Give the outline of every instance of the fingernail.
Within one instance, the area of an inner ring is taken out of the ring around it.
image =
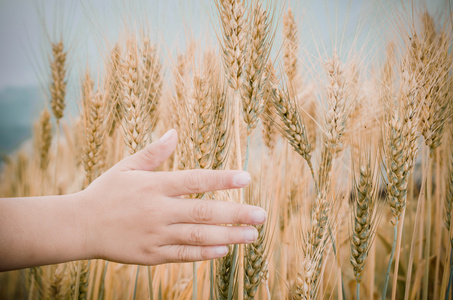
[[[226,246],[219,246],[215,248],[215,253],[220,256],[223,256],[227,254],[229,250],[230,249]]]
[[[160,144],[161,143],[164,143],[168,141],[173,135],[175,131],[176,130],[172,129],[168,131],[159,139]]]
[[[257,239],[258,235],[258,233],[256,229],[252,228],[246,228],[248,229],[244,229],[242,233],[243,233],[243,237],[245,241],[250,243],[255,241]]]
[[[249,173],[247,172],[241,172],[233,177],[233,184],[238,187],[241,187],[246,185],[250,183],[251,179],[251,177]]]
[[[250,214],[252,222],[256,224],[261,224],[265,222],[266,218],[266,212],[263,210],[255,210],[250,213]]]

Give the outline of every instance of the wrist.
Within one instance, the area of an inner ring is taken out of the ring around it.
[[[92,224],[95,219],[91,215],[89,205],[91,201],[89,194],[86,190],[84,190],[75,194],[72,205],[73,221],[74,234],[78,243],[75,247],[79,248],[80,256],[78,259],[85,259],[85,260],[97,258],[98,255],[93,236],[94,235],[93,228],[96,228]]]

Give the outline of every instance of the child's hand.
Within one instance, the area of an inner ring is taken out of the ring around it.
[[[181,262],[205,260],[217,258],[227,254],[227,244],[248,243],[253,242],[257,237],[257,230],[252,227],[223,226],[219,224],[261,224],[266,220],[266,213],[262,208],[206,199],[205,200],[183,199],[178,196],[211,191],[245,187],[250,181],[250,176],[247,172],[237,171],[194,170],[171,172],[152,172],[156,167],[169,157],[176,147],[177,135],[175,130],[170,130],[159,140],[138,153],[123,160],[93,182],[81,195],[77,205],[82,212],[81,229],[86,242],[85,247],[86,251],[85,256],[89,258],[100,258],[125,263],[151,265],[173,262]]]

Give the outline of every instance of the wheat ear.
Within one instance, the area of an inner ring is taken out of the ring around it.
[[[287,14],[284,15],[283,22],[283,35],[284,43],[283,54],[284,70],[289,83],[291,93],[294,92],[295,86],[295,81],[297,74],[297,66],[298,38],[298,32],[297,27],[292,10],[289,7]]]
[[[85,184],[86,186],[94,180],[98,174],[100,162],[104,159],[101,157],[103,144],[105,139],[106,131],[104,120],[105,120],[105,107],[104,96],[99,90],[98,92],[90,94],[83,106],[83,110],[84,126],[85,130],[84,134],[83,153],[82,161],[86,174],[86,180]]]
[[[323,262],[324,252],[327,242],[329,222],[330,220],[329,214],[331,209],[331,201],[328,200],[325,193],[320,193],[316,196],[311,214],[311,223],[309,228],[303,238],[304,242],[303,251],[305,256],[302,262],[301,271],[297,273],[296,282],[296,288],[295,295],[296,299],[309,299],[316,298],[316,293],[318,285],[318,280],[320,275]]]
[[[357,289],[357,300],[360,296],[360,285],[367,256],[373,242],[376,226],[376,216],[377,184],[369,157],[365,163],[360,165],[360,173],[358,181],[354,182],[355,197],[354,198],[353,209],[352,236],[350,240],[351,248],[351,252],[350,261],[353,267],[354,275],[356,279]]]
[[[242,75],[245,62],[244,56],[246,48],[246,32],[247,28],[244,17],[246,12],[243,0],[215,0],[223,33],[223,38],[222,45],[223,51],[222,55],[226,71],[228,75],[228,83],[233,90],[238,91],[242,85]]]
[[[272,102],[281,121],[283,124],[278,127],[283,135],[293,147],[295,151],[305,159],[313,176],[314,174],[311,159],[311,146],[308,141],[307,133],[305,125],[303,124],[303,120],[294,100],[290,98],[289,93],[282,91],[274,84],[272,88]]]
[[[342,137],[345,132],[347,122],[349,114],[349,110],[351,101],[349,93],[349,82],[344,71],[344,67],[335,51],[333,56],[325,65],[325,69],[328,75],[328,83],[325,88],[329,105],[329,109],[326,115],[326,135],[327,133],[326,143],[331,153],[335,154],[341,151],[343,147],[342,141]]]
[[[228,101],[228,93],[225,85],[218,84],[214,88],[212,96],[214,102],[215,112],[215,116],[214,141],[214,152],[213,156],[212,169],[223,169],[228,156],[232,140],[231,136],[232,132],[231,120],[232,118],[231,107]]]
[[[109,136],[112,136],[117,125],[121,123],[122,116],[122,112],[120,99],[122,95],[121,86],[121,47],[117,43],[111,51],[110,56],[107,67],[107,79],[106,88],[108,92],[108,97],[107,97],[110,113],[107,114],[108,119],[107,123],[108,128]]]
[[[52,141],[52,126],[50,120],[51,116],[49,111],[46,108],[41,114],[40,118],[37,124],[35,124],[34,131],[34,141],[35,151],[37,152],[38,162],[40,169],[44,172],[46,171],[49,163],[49,151]]]
[[[61,40],[57,43],[52,43],[52,60],[50,61],[51,77],[51,82],[49,87],[51,99],[51,105],[52,111],[56,119],[58,124],[63,115],[65,107],[66,83],[66,52],[64,51],[64,47],[63,40]]]
[[[140,62],[138,58],[137,46],[135,41],[129,41],[128,50],[126,55],[121,62],[121,72],[122,70],[121,83],[122,99],[121,103],[123,119],[122,120],[122,129],[123,139],[129,154],[134,154],[143,148],[147,143],[149,136],[149,128],[150,124],[149,120],[148,105],[144,96],[143,89],[141,85],[141,71]]]
[[[247,124],[247,133],[249,136],[256,127],[264,108],[263,89],[266,83],[266,67],[273,40],[273,33],[271,29],[271,16],[269,16],[269,12],[263,9],[261,3],[255,2],[253,7],[249,11],[249,18],[251,19],[249,27],[249,44],[246,51],[245,67],[243,76],[244,78],[241,92],[244,122]]]
[[[273,89],[273,85],[278,85],[278,81],[273,63],[269,62],[266,68],[266,76],[267,78],[263,93],[264,103],[264,108],[263,115],[261,115],[261,119],[263,126],[262,134],[264,143],[267,148],[272,153],[274,148],[277,141],[277,131],[274,125],[275,120],[277,116],[273,107],[272,100],[271,100]]]
[[[143,61],[141,65],[142,67],[142,76],[144,93],[146,94],[146,102],[148,106],[148,111],[149,111],[152,129],[155,125],[157,121],[158,114],[157,113],[157,108],[161,97],[162,91],[162,67],[160,63],[156,48],[150,42],[148,37],[145,37],[142,47],[141,52],[142,59]]]

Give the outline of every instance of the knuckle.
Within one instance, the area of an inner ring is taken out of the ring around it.
[[[195,245],[202,244],[206,243],[207,239],[207,236],[205,231],[200,228],[193,228],[190,233],[189,236],[189,244],[193,244]]]
[[[201,222],[207,222],[212,220],[213,216],[213,210],[211,205],[208,201],[201,200],[197,203],[196,203],[193,209],[193,217],[196,221]]]
[[[142,153],[145,159],[145,160],[150,161],[156,161],[158,158],[158,153],[157,155],[155,147],[151,146],[152,147],[145,148]]]
[[[178,261],[185,262],[189,261],[189,248],[184,246],[179,246],[177,252],[177,257],[176,257]]]
[[[237,243],[240,241],[241,241],[242,236],[240,231],[238,229],[241,227],[231,226],[227,226],[226,229],[228,233],[226,235],[228,238],[230,240],[225,242],[229,244],[232,243]]]
[[[209,253],[208,248],[204,247],[200,247],[200,252],[199,250],[201,260],[206,260],[210,258],[210,257]]]
[[[232,218],[233,224],[238,224],[242,223],[241,216],[241,206],[237,205],[235,205],[233,210],[233,214]]]
[[[194,171],[190,173],[189,173],[185,180],[185,185],[190,192],[193,193],[200,193],[203,191],[204,185],[202,175],[200,171]]]

